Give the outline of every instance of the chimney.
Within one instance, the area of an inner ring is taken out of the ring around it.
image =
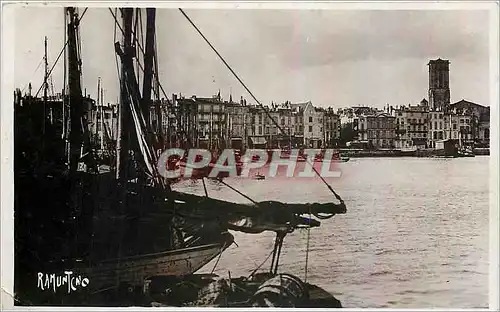
[[[243,105],[244,105],[244,100],[242,95],[240,99],[240,104]]]

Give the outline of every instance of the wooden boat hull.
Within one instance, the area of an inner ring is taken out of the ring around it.
[[[323,289],[318,286],[307,283],[297,277],[290,274],[280,274],[258,273],[250,277],[241,277],[228,279],[217,276],[200,275],[196,274],[188,277],[188,283],[170,278],[154,277],[145,282],[144,294],[153,307],[220,307],[239,308],[262,307],[295,308],[342,308],[341,302]],[[171,289],[171,293],[165,294],[162,290],[167,288]]]
[[[222,242],[209,244],[152,254],[141,255],[118,259],[107,260],[97,263],[93,266],[84,270],[90,281],[89,285],[92,291],[96,291],[108,287],[116,286],[117,282],[137,286],[142,286],[145,279],[151,276],[165,275],[176,276],[181,276],[194,273],[212,260],[232,244],[235,238],[229,233],[224,233]]]

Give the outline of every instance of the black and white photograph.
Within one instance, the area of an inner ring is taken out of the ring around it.
[[[41,307],[256,308],[455,309],[497,310],[498,306],[498,158],[499,2],[222,2],[27,2],[2,3],[1,207],[2,235],[2,308]]]

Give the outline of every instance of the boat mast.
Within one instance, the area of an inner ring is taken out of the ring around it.
[[[44,84],[43,111],[44,111],[43,116],[43,134],[45,134],[46,128],[46,117],[47,103],[48,83],[48,72],[47,43],[47,38],[45,35],[44,40]]]
[[[69,109],[70,121],[69,142],[70,146],[69,165],[69,169],[73,172],[77,170],[78,166],[78,162],[80,158],[83,135],[81,120],[83,113],[83,106],[82,91],[80,79],[80,70],[77,46],[77,37],[76,33],[79,22],[78,16],[73,7],[68,7],[67,10],[70,20],[67,26],[68,46],[68,71]]]
[[[154,65],[154,75],[155,77],[154,82],[155,98],[156,102],[157,122],[157,133],[159,145],[158,147],[162,149],[164,148],[165,140],[165,133],[163,129],[163,117],[164,107],[160,97],[160,92],[158,72],[157,48],[156,34],[155,32],[155,42]],[[168,119],[167,116],[164,117]]]
[[[98,95],[98,99],[100,95],[100,99],[99,101],[100,105],[100,112],[101,126],[100,141],[101,153],[105,152],[104,151],[104,135],[105,131],[104,114],[104,110],[103,112],[104,107],[103,94],[102,81],[100,77],[99,76],[100,84],[100,89]]]
[[[126,76],[127,66],[126,62],[122,62],[121,71],[121,87],[119,109],[119,115],[117,149],[117,163],[116,178],[122,183],[126,183],[126,173],[128,165],[129,134],[126,128],[130,121],[130,115],[128,104],[129,99],[127,89],[127,78]],[[132,33],[133,8],[123,8],[119,10],[122,12],[123,28],[123,40],[122,38],[123,52],[125,57],[131,57],[130,53],[132,52],[133,48],[131,43]],[[119,43],[115,43],[115,48],[120,49]]]
[[[209,132],[210,130],[209,135],[209,150],[211,151],[213,150],[212,143],[212,137],[213,121],[213,114],[211,110],[210,115],[210,127]]]
[[[94,110],[92,110],[93,114],[93,122],[95,126],[95,137],[97,137],[99,135],[98,126],[99,121],[98,118],[99,113],[100,115],[99,108],[99,103],[100,81],[100,77],[98,77],[97,86],[97,91],[96,106],[95,113]]]
[[[62,138],[64,141],[64,153],[65,155],[69,154],[67,148],[68,148],[67,143],[67,129],[66,121],[67,123],[66,113],[66,109],[67,101],[66,97],[67,89],[67,51],[68,50],[64,49],[63,68],[63,80],[62,103]],[[65,28],[68,25],[66,10],[64,7],[64,22]],[[64,34],[64,42],[66,45],[67,39],[67,33],[66,28],[63,32]],[[69,160],[67,158],[66,162]]]
[[[141,109],[143,113],[146,125],[150,125],[150,107],[152,88],[153,69],[154,63],[155,37],[155,26],[156,8],[147,8],[146,11],[147,18],[146,25],[146,41],[145,46],[144,65],[143,88],[143,95],[141,103]]]

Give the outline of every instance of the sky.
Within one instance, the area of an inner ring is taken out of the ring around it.
[[[363,105],[377,107],[415,104],[428,97],[428,60],[441,58],[450,60],[450,86],[452,103],[464,99],[489,107],[489,16],[487,11],[415,10],[314,10],[186,9],[185,11],[262,103],[311,101],[315,106],[336,108]],[[217,94],[219,89],[223,98],[228,99],[231,93],[234,101],[243,96],[250,102],[254,102],[206,43],[177,9],[157,9],[157,40],[160,81],[169,98],[172,93],[203,97]],[[48,59],[50,68],[64,45],[64,8],[42,7],[21,7],[16,9],[15,36],[23,40],[15,40],[15,86],[27,90],[27,84],[31,81],[36,92],[43,80],[43,65],[36,70],[44,54],[44,36],[48,36]],[[91,96],[95,97],[98,77],[102,77],[106,102],[117,102],[119,89],[114,47],[114,19],[107,8],[89,8],[81,22],[83,86]],[[61,59],[53,70],[54,90],[61,90],[63,85],[63,63]]]

